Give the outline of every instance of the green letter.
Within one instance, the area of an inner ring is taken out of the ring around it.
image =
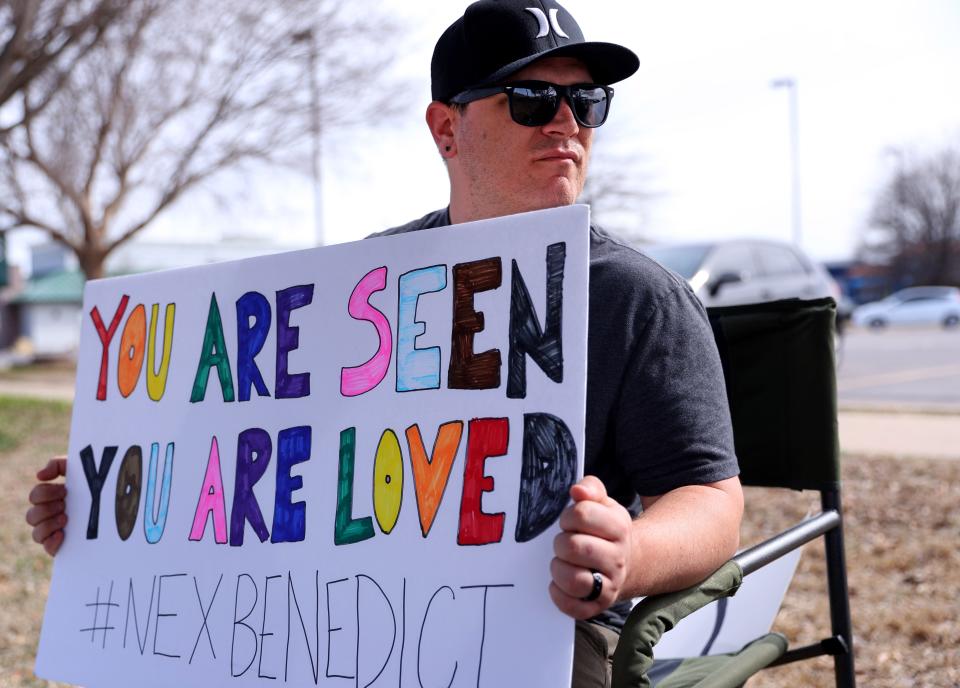
[[[353,481],[355,457],[355,442],[356,428],[347,428],[340,433],[340,440],[338,485],[334,540],[336,545],[352,544],[373,537],[375,533],[372,526],[372,518],[368,516],[358,519],[352,518],[353,486]]]
[[[225,343],[220,313],[214,292],[212,295],[200,361],[194,382],[190,402],[196,402],[204,400],[210,368],[217,367],[224,402],[234,402],[234,390],[229,360]]]

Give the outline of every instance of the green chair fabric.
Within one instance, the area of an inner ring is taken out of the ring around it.
[[[734,431],[735,447],[741,470],[741,482],[746,485],[821,490],[837,489],[839,485],[839,450],[834,353],[835,305],[831,298],[807,301],[792,299],[769,303],[708,309],[724,372]]]
[[[753,675],[771,664],[785,653],[788,645],[787,640],[781,633],[769,633],[748,644],[737,653],[685,659],[663,679],[652,684],[656,688],[735,688],[742,685]]]
[[[653,648],[665,632],[669,631],[681,620],[698,609],[722,597],[732,596],[739,589],[743,576],[740,566],[735,561],[729,561],[700,584],[677,592],[648,597],[635,606],[624,625],[614,656],[612,681],[615,688],[648,688],[651,684],[647,674],[653,663]]]

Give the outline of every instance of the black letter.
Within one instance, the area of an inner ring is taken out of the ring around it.
[[[356,677],[337,674],[330,674],[331,642],[331,637],[334,632],[342,631],[342,627],[332,627],[331,623],[330,600],[330,585],[347,582],[350,579],[345,578],[326,582],[326,595],[328,623],[327,660],[325,674],[328,679],[332,677],[352,679]]]
[[[195,588],[202,617],[202,624],[189,659],[188,664],[192,663],[192,660],[196,651],[202,633],[206,631],[207,636],[213,658],[216,659],[216,656],[209,627],[207,623],[210,612],[222,581],[223,575],[221,574],[213,594],[210,599],[209,604],[205,609],[199,591],[196,576],[194,577]]]
[[[546,292],[546,328],[542,330],[532,301],[516,262],[512,260],[512,276],[510,318],[510,347],[508,359],[508,375],[507,398],[526,398],[526,353],[530,356],[550,379],[558,384],[563,380],[562,329],[562,310],[565,243],[557,243],[547,247]]]
[[[515,537],[517,542],[526,542],[538,536],[557,519],[567,503],[569,490],[575,481],[577,460],[576,446],[568,428],[561,419],[546,413],[524,414],[524,434],[522,456],[521,483],[519,495],[518,518]]]
[[[188,574],[183,573],[173,574],[160,575],[157,585],[157,604],[156,619],[154,625],[154,634],[153,654],[171,658],[179,658],[181,655],[169,654],[157,650],[157,638],[159,634],[159,622],[161,618],[168,617],[174,617],[179,616],[175,613],[161,613],[161,606],[162,583],[165,578],[183,577]]]
[[[104,448],[99,471],[96,467],[92,447],[88,444],[80,453],[82,463],[86,479],[91,493],[92,501],[90,509],[86,538],[91,539],[96,539],[98,535],[99,512],[101,491],[118,448],[114,446]]]
[[[425,610],[423,620],[421,626],[419,638],[417,656],[417,669],[418,681],[421,688],[424,688],[421,673],[421,653],[424,628],[433,602],[437,595],[443,590],[448,590],[455,601],[455,592],[448,586],[442,586],[435,591],[431,597]],[[455,661],[453,670],[447,688],[452,686],[459,663]]]
[[[257,635],[255,630],[250,626],[243,622],[254,612],[258,598],[258,594],[257,587],[253,578],[248,574],[244,573],[237,576],[237,582],[235,592],[235,606],[232,637],[231,644],[231,656],[230,665],[232,677],[242,676],[251,667],[253,662],[257,655]],[[254,648],[249,662],[244,669],[240,673],[236,673],[234,669],[234,652],[236,636],[236,626],[241,625],[249,630],[254,640]],[[253,586],[254,594],[254,600],[248,612],[240,619],[237,618],[237,609],[239,594],[239,589],[240,579],[246,577]]]
[[[281,578],[280,574],[265,577],[263,617],[262,618],[261,632],[259,634],[260,640],[260,644],[258,666],[258,678],[263,678],[276,679],[277,676],[262,675],[262,660],[265,643],[264,638],[275,635],[272,633],[266,633],[265,629],[268,606],[268,594],[269,582],[273,579]]]

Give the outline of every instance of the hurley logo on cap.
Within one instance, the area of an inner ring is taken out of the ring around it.
[[[560,26],[558,20],[558,15],[559,9],[555,8],[549,10],[549,19],[542,9],[534,7],[526,7],[525,10],[531,13],[537,18],[539,25],[539,32],[535,38],[546,37],[550,32],[551,27],[556,34],[565,38],[570,38]]]

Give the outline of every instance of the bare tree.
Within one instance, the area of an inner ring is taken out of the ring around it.
[[[955,145],[926,156],[911,156],[901,151],[894,151],[896,167],[875,201],[860,253],[866,260],[887,264],[896,283],[960,285],[960,147]]]
[[[258,162],[290,162],[309,149],[308,135],[321,121],[327,131],[391,111],[397,100],[382,86],[391,56],[382,48],[382,37],[391,26],[342,0],[232,0],[228,2],[197,2],[193,0],[139,0],[105,30],[100,40],[77,61],[43,109],[0,140],[0,232],[20,227],[37,227],[74,252],[87,278],[101,277],[106,256],[143,230],[173,204],[217,174]]]
[[[649,203],[660,195],[651,189],[648,177],[642,168],[642,156],[632,153],[612,150],[601,145],[594,146],[587,181],[578,202],[591,205],[591,219],[624,240],[632,242],[642,241],[646,230],[646,217]]]
[[[7,124],[0,128],[0,137],[27,120],[46,105],[66,78],[73,64],[82,58],[99,40],[106,28],[127,9],[128,3],[118,0],[0,0],[0,108],[20,99],[15,117],[11,115]],[[27,87],[42,81],[42,87],[33,89],[33,98],[27,97]]]

